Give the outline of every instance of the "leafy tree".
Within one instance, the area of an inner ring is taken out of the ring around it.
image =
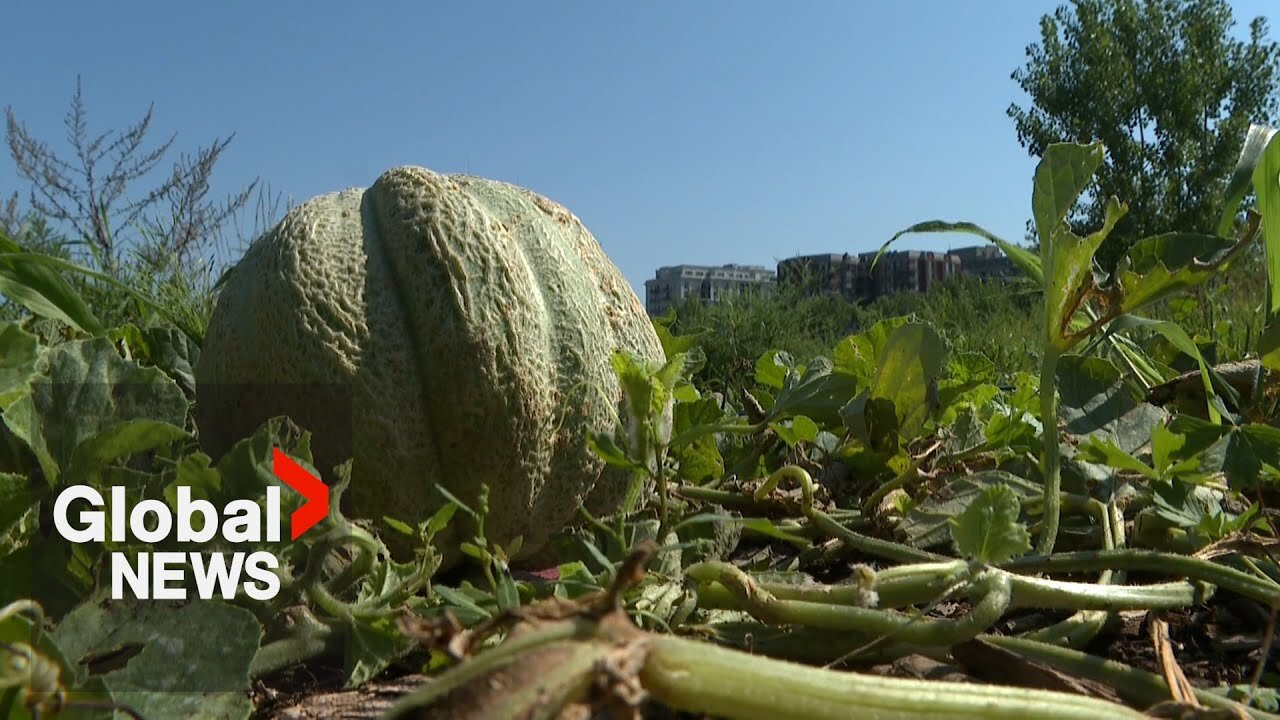
[[[1032,157],[1039,157],[1050,143],[1103,141],[1110,156],[1089,196],[1069,219],[1092,229],[1102,224],[1106,198],[1113,195],[1129,205],[1129,213],[1101,247],[1098,260],[1109,269],[1135,239],[1170,230],[1214,232],[1224,186],[1238,157],[1249,123],[1271,123],[1277,111],[1276,83],[1280,70],[1280,51],[1267,38],[1267,22],[1259,16],[1249,24],[1247,41],[1234,37],[1232,11],[1225,0],[1075,0],[1041,19],[1041,41],[1026,48],[1027,64],[1011,74],[1032,101],[1027,109],[1012,103],[1006,112],[1015,122],[1019,141]]]

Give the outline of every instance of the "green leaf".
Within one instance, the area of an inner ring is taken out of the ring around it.
[[[510,573],[506,571],[498,572],[496,597],[499,609],[503,611],[512,610],[520,606],[520,598],[518,588]]]
[[[40,352],[36,336],[26,332],[15,322],[0,323],[0,412],[4,411],[18,399],[29,392],[29,382],[35,375]]]
[[[1067,329],[1086,288],[1093,283],[1093,257],[1098,247],[1114,225],[1126,212],[1125,208],[1113,199],[1108,201],[1103,228],[1083,238],[1073,233],[1064,222],[1067,214],[1091,181],[1093,175],[1104,163],[1104,151],[1101,143],[1086,144],[1058,143],[1049,146],[1037,167],[1032,200],[1033,214],[1039,239],[1045,279],[1044,287],[1046,332],[1047,341],[1060,353],[1074,345],[1075,340],[1069,337]]]
[[[867,448],[876,453],[896,453],[899,448],[901,436],[898,415],[893,401],[886,398],[870,398],[867,391],[863,391],[852,400],[841,411],[844,422],[858,440]]]
[[[404,522],[389,516],[382,516],[383,522],[395,532],[411,537],[416,536],[414,529]]]
[[[344,667],[346,671],[345,688],[355,688],[368,682],[413,648],[415,643],[400,633],[393,617],[380,617],[373,619],[357,618],[350,624],[349,640],[345,645]]]
[[[797,371],[797,366],[795,361],[789,353],[777,350],[770,350],[761,355],[755,363],[755,381],[762,386],[781,390],[784,386],[789,372]]]
[[[50,264],[44,256],[23,249],[0,232],[0,292],[16,301],[38,316],[58,320],[85,334],[102,335],[105,329],[80,295]]]
[[[23,475],[11,473],[0,473],[0,555],[4,554],[3,540],[13,529],[18,522],[34,508],[43,494],[40,487],[34,485],[31,479]]]
[[[905,440],[914,439],[932,413],[937,411],[936,384],[940,379],[946,360],[946,347],[944,341],[931,326],[921,323],[908,323],[896,329],[887,342],[868,390],[869,397],[889,399],[893,404],[898,416],[898,430]]]
[[[126,458],[134,454],[160,448],[190,437],[183,428],[165,422],[143,419],[135,419],[114,424],[103,429],[77,446],[65,474],[65,482],[72,484],[88,481],[93,482],[100,470],[115,461]]]
[[[1268,286],[1268,291],[1266,319],[1269,325],[1280,310],[1280,142],[1272,134],[1252,174],[1253,187],[1257,197],[1258,207],[1262,216]]]
[[[457,612],[460,621],[468,626],[492,617],[492,613],[477,603],[467,594],[460,590],[437,584],[432,586],[432,592],[439,596],[449,607]]]
[[[1055,234],[1080,196],[1092,181],[1094,175],[1105,161],[1105,151],[1101,141],[1089,144],[1057,143],[1049,145],[1037,166],[1034,177],[1032,203],[1033,216],[1042,249],[1054,244]],[[1057,279],[1049,272],[1049,281]]]
[[[31,392],[14,403],[4,416],[8,427],[35,452],[49,481],[53,483],[70,464],[79,445],[111,426],[131,420],[143,419],[181,427],[185,425],[188,403],[182,392],[172,380],[156,368],[143,368],[121,357],[108,338],[96,338],[65,343],[49,349],[41,357],[38,364],[39,375],[30,382]]]
[[[1021,499],[1040,498],[1043,494],[1043,486],[1007,472],[994,470],[978,472],[967,476],[958,476],[951,479],[941,488],[931,493],[908,512],[899,524],[897,529],[909,543],[916,547],[925,548],[941,545],[953,540],[952,519],[960,516],[990,488],[1000,486],[1004,487]]]
[[[817,357],[804,368],[803,374],[798,375],[794,372],[789,372],[782,388],[767,415],[768,420],[773,421],[794,416],[803,415],[824,426],[839,426],[841,422],[840,410],[856,394],[857,378],[842,372],[835,372],[832,361],[824,357]]]
[[[951,518],[949,522],[956,551],[962,556],[983,563],[998,564],[1023,554],[1031,549],[1030,535],[1023,523],[1019,522],[1020,504],[1019,498],[1008,486],[997,484],[985,488],[959,516]]]
[[[1151,427],[1167,418],[1167,412],[1161,408],[1145,403],[1109,359],[1093,356],[1064,355],[1059,362],[1057,378],[1060,395],[1059,415],[1064,423],[1066,431],[1074,435],[1103,437],[1109,440],[1125,453],[1134,453],[1149,440]]]
[[[247,717],[252,708],[248,696],[250,688],[248,669],[258,649],[263,632],[252,612],[218,601],[197,601],[181,604],[141,601],[100,601],[92,597],[68,614],[54,630],[54,638],[73,665],[81,667],[131,647],[137,654],[125,653],[120,661],[99,676],[115,701],[128,704],[145,717],[179,717],[203,720],[220,720]]]
[[[1079,445],[1078,457],[1084,461],[1108,465],[1117,470],[1126,470],[1139,473],[1152,480],[1157,479],[1158,475],[1155,470],[1124,450],[1116,446],[1110,438],[1096,436],[1092,436]]]
[[[1152,428],[1151,442],[1152,454],[1152,461],[1155,469],[1161,478],[1166,479],[1171,468],[1181,456],[1180,452],[1186,444],[1186,436],[1172,432],[1165,424],[1158,424]]]
[[[1257,487],[1263,479],[1264,465],[1274,469],[1280,469],[1280,429],[1267,425],[1250,424],[1233,428],[1206,451],[1207,455],[1216,455],[1222,458],[1222,467],[1231,488],[1235,490],[1250,491]]]
[[[817,424],[804,415],[797,415],[789,423],[779,422],[773,422],[768,425],[776,434],[787,443],[788,447],[793,448],[799,443],[812,443],[816,438],[819,431]]]
[[[1227,238],[1188,232],[1171,232],[1141,239],[1135,242],[1121,259],[1103,291],[1119,291],[1121,299],[1119,313],[1133,313],[1148,305],[1197,287],[1216,274],[1230,260],[1246,247],[1251,237],[1238,241]]]
[[[1268,148],[1276,129],[1254,124],[1250,124],[1239,158],[1225,189],[1221,217],[1216,233],[1224,238],[1231,235],[1243,201],[1253,181],[1254,173],[1264,153]]]
[[[665,317],[653,318],[653,325],[664,351],[664,357],[669,360],[677,355],[693,352],[700,340],[710,335],[712,331],[706,330],[694,334],[675,336],[670,331],[670,326],[676,321],[673,307]]]
[[[833,350],[833,371],[850,375],[861,382],[869,382],[876,370],[877,366],[890,337],[896,330],[911,321],[909,317],[898,316],[878,321],[873,326],[862,332],[844,338]]]
[[[1219,415],[1214,406],[1214,401],[1217,397],[1214,384],[1210,376],[1211,370],[1197,344],[1179,324],[1171,322],[1149,319],[1127,314],[1117,318],[1111,323],[1108,331],[1120,333],[1135,328],[1144,328],[1152,330],[1163,336],[1177,349],[1195,360],[1201,373],[1209,417],[1216,422]]]

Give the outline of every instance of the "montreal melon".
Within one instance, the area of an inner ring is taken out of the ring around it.
[[[446,502],[437,484],[471,505],[483,482],[489,486],[488,538],[505,545],[520,535],[525,559],[546,547],[550,535],[577,519],[580,505],[600,514],[617,508],[629,483],[626,473],[603,464],[586,444],[589,431],[611,431],[622,414],[622,393],[609,359],[618,348],[645,360],[662,360],[662,347],[636,295],[579,219],[565,208],[531,191],[506,183],[407,166],[390,169],[369,187],[321,195],[295,208],[274,228],[255,241],[228,275],[212,315],[197,367],[197,423],[204,448],[216,457],[274,415],[286,414],[313,434],[312,450],[321,471],[352,457],[351,483],[343,502],[352,516],[375,521],[388,515],[415,525]],[[456,563],[459,532],[473,532],[458,516],[439,544],[449,565]]]

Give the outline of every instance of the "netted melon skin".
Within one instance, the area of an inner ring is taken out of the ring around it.
[[[312,446],[321,469],[353,455],[349,498],[354,516],[376,520],[387,514],[413,524],[429,517],[444,501],[437,484],[472,504],[483,482],[490,488],[486,536],[502,545],[523,537],[522,558],[536,555],[553,533],[574,520],[583,502],[594,513],[609,513],[621,501],[630,477],[604,464],[587,446],[588,431],[612,430],[621,410],[621,390],[609,360],[616,348],[649,360],[662,360],[661,344],[634,292],[580,220],[565,208],[531,191],[503,182],[404,165],[385,172],[371,187],[321,195],[295,208],[274,229],[255,241],[228,277],[213,313],[197,367],[197,421],[203,445],[216,454],[250,433],[279,408],[254,406],[262,393],[229,391],[238,383],[350,389],[350,417],[316,397],[289,413],[314,435]],[[457,523],[438,545],[446,550],[446,567],[457,562],[456,539],[473,529]]]

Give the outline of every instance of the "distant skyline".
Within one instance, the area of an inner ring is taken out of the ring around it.
[[[389,167],[414,163],[442,172],[466,172],[520,184],[562,203],[581,218],[644,301],[644,282],[659,266],[740,264],[773,267],[793,255],[871,251],[905,226],[928,219],[971,220],[1012,241],[1022,241],[1035,162],[1020,146],[1006,107],[1027,101],[1009,74],[1025,62],[1025,46],[1038,41],[1040,17],[1063,3],[1050,0],[983,0],[979,2],[819,0],[795,3],[717,0],[698,2],[414,3],[250,2],[229,0],[214,4],[48,2],[11,4],[6,10],[6,62],[0,65],[0,101],[41,140],[66,153],[64,120],[78,73],[82,79],[91,132],[123,128],[154,103],[153,145],[177,132],[173,158],[235,132],[214,174],[214,196],[231,193],[256,177],[297,204],[316,195],[372,182]],[[1232,1],[1239,33],[1256,16],[1268,17],[1272,39],[1280,37],[1274,0]],[[941,250],[980,243],[965,235],[919,235],[899,241],[902,249]],[[27,192],[6,151],[0,159],[0,193]]]

